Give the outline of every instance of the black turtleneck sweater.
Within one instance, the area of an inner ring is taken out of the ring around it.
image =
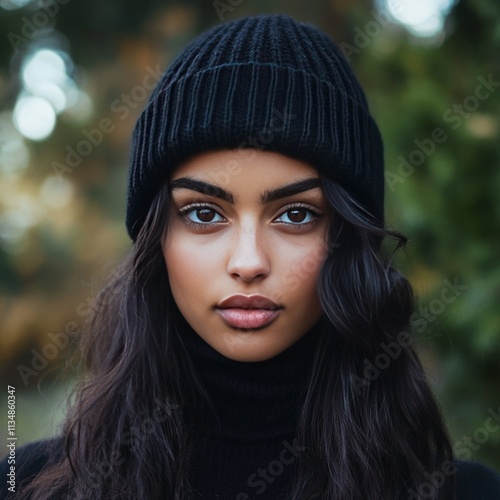
[[[302,390],[305,386],[319,334],[319,329],[312,329],[309,333],[283,352],[269,360],[258,362],[240,362],[224,357],[191,330],[186,332],[185,341],[194,361],[194,365],[210,396],[221,424],[214,426],[209,442],[195,454],[195,488],[198,492],[197,500],[284,500],[288,498],[290,486],[301,450],[295,439],[295,433]],[[470,462],[457,462],[458,500],[500,500],[500,478],[490,469],[481,464]],[[17,481],[28,481],[37,474],[52,457],[47,452],[47,441],[41,441],[18,448],[16,455],[16,467]],[[6,478],[9,468],[6,457],[0,464],[0,500],[8,497]],[[55,448],[61,451],[63,439],[59,439]]]
[[[195,365],[211,397],[220,420],[220,427],[215,427],[213,438],[204,451],[200,450],[195,468],[196,474],[196,488],[203,493],[198,498],[229,499],[243,500],[257,498],[262,500],[287,498],[287,490],[290,486],[298,455],[301,450],[296,441],[295,436],[301,397],[312,362],[315,347],[318,343],[319,329],[315,328],[280,354],[268,360],[256,362],[234,361],[220,354],[190,329],[186,334],[187,345]]]

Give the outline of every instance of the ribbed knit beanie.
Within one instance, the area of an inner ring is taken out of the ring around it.
[[[192,155],[210,150],[252,147],[281,153],[308,163],[352,193],[365,208],[382,224],[384,187],[383,166],[383,147],[379,129],[370,114],[364,93],[347,61],[338,47],[329,37],[313,25],[299,22],[284,14],[250,16],[223,23],[201,34],[178,55],[164,73],[137,122],[133,134],[129,176],[126,224],[130,236],[135,241],[154,197],[177,165]]]

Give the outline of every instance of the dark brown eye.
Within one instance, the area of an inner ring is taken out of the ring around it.
[[[197,207],[196,206],[192,207],[187,207],[181,211],[182,216],[186,219],[195,224],[202,225],[208,225],[223,222],[224,218],[213,208],[209,206],[201,206]]]
[[[296,207],[292,207],[282,213],[275,221],[283,223],[290,225],[305,225],[313,221],[321,215],[311,209],[303,207],[298,206]]]
[[[307,210],[300,208],[296,208],[292,209],[287,211],[287,212],[289,220],[294,223],[299,223],[304,222],[307,216]]]
[[[196,215],[198,219],[202,222],[212,222],[216,214],[214,210],[207,208],[196,209]]]

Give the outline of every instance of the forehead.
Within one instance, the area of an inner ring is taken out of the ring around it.
[[[184,177],[192,177],[225,188],[241,189],[260,188],[267,189],[279,186],[286,183],[308,178],[319,178],[318,172],[313,166],[300,160],[286,156],[280,153],[253,149],[229,149],[205,152],[192,157],[177,167],[171,177],[171,181]]]

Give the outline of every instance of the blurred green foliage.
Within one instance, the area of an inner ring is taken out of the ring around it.
[[[226,2],[225,19],[260,12],[285,12],[301,20],[314,22],[342,43],[368,95],[373,115],[380,124],[386,145],[386,222],[410,237],[407,253],[397,258],[420,297],[415,320],[422,327],[419,348],[450,428],[456,450],[462,450],[462,457],[480,460],[500,470],[500,431],[484,434],[485,420],[500,410],[500,190],[499,110],[500,110],[500,4],[494,0],[460,0],[447,16],[446,37],[442,40],[422,40],[391,23],[383,23],[375,17],[372,2],[318,1]],[[124,225],[126,174],[131,130],[144,102],[135,102],[120,117],[113,111],[112,103],[141,83],[147,68],[165,67],[178,50],[203,29],[221,21],[212,2],[115,2],[92,1],[61,4],[57,15],[47,24],[63,35],[63,44],[75,63],[74,77],[91,98],[94,109],[83,122],[58,120],[54,133],[42,142],[26,141],[30,159],[28,167],[14,179],[4,172],[2,182],[16,197],[30,196],[36,210],[40,187],[47,178],[54,175],[54,162],[64,162],[68,147],[82,140],[82,130],[96,128],[103,118],[110,118],[115,128],[65,179],[73,187],[71,203],[45,210],[44,215],[13,244],[0,244],[0,310],[3,318],[0,337],[2,379],[22,392],[23,421],[47,408],[46,394],[59,385],[54,378],[67,356],[69,343],[53,354],[47,366],[27,376],[20,373],[19,366],[32,367],[36,352],[42,352],[54,335],[67,333],[69,339],[88,319],[93,299],[105,277],[130,246]],[[20,90],[19,71],[26,46],[14,50],[6,33],[22,33],[25,18],[30,19],[36,9],[29,7],[0,13],[0,112],[10,113]],[[448,282],[460,285],[453,301],[443,302],[442,291]],[[25,441],[52,431],[35,417],[36,432],[26,432]],[[464,456],[465,437],[473,444],[467,447],[471,457]],[[0,200],[0,210],[8,210],[5,196]],[[367,23],[379,22],[377,33]]]

